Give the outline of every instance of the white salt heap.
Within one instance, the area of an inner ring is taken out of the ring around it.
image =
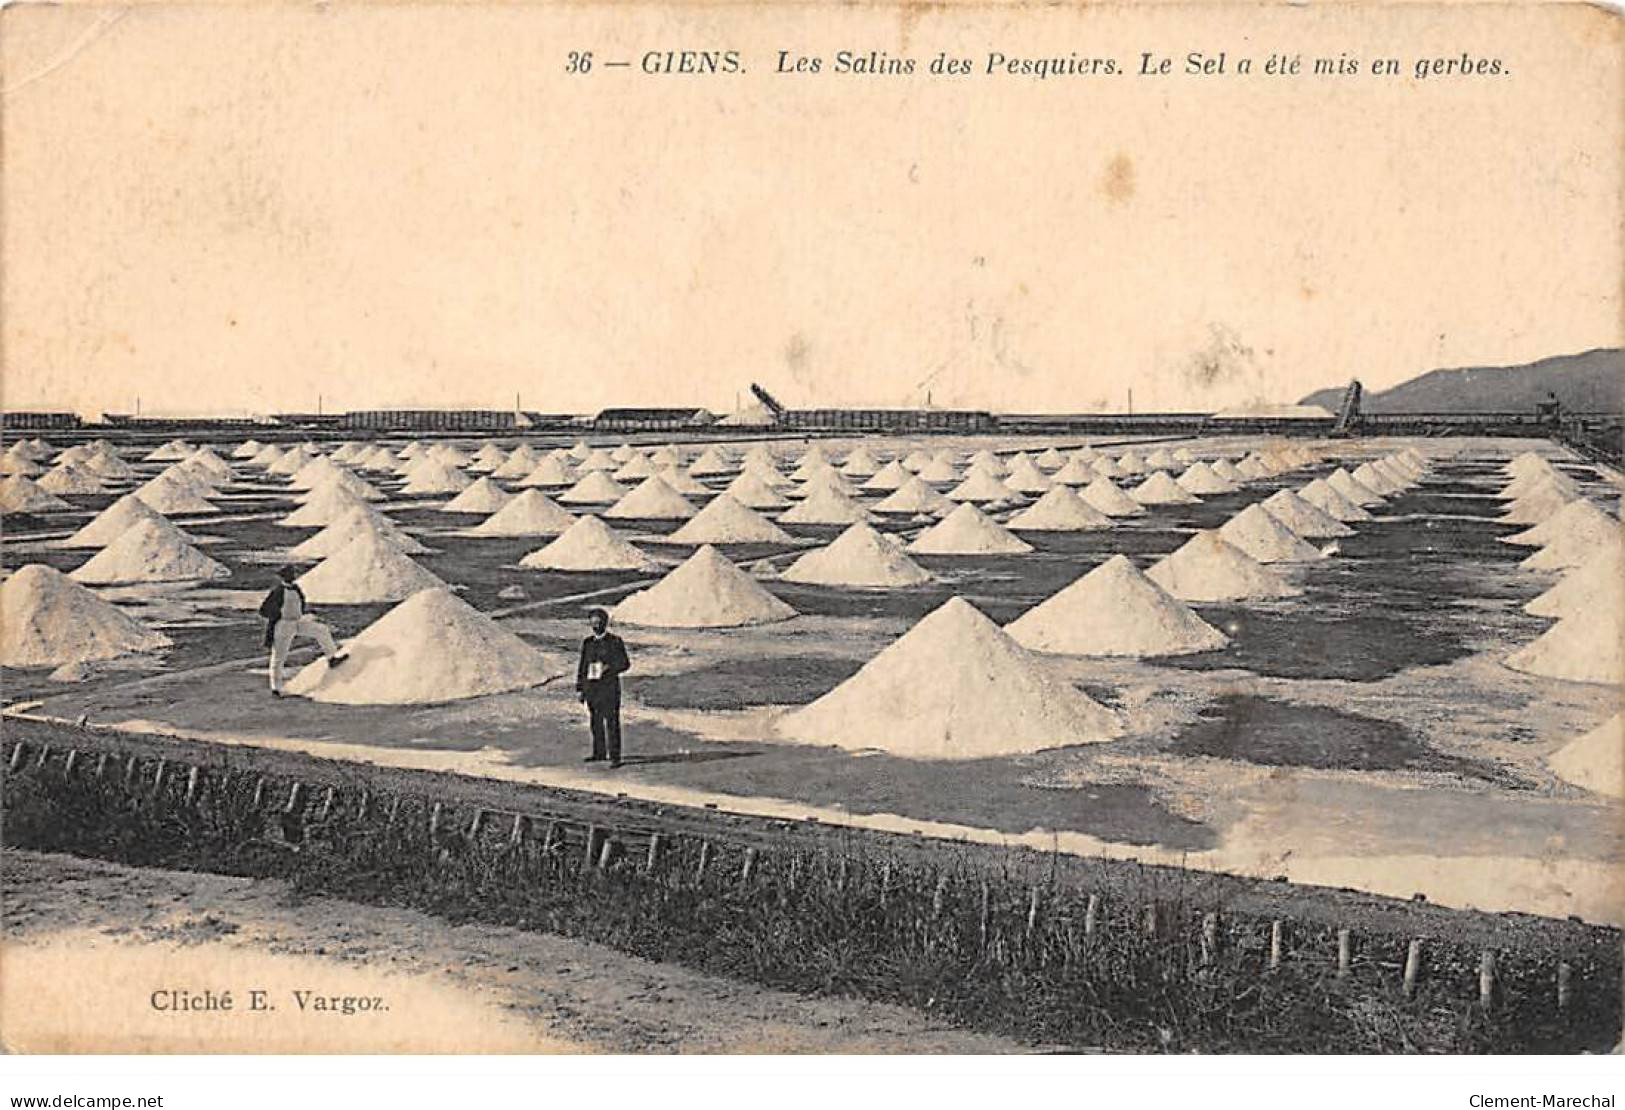
[[[99,476],[84,466],[70,462],[58,464],[39,478],[36,483],[40,489],[55,495],[84,495],[104,492],[104,484]]]
[[[1055,485],[1032,505],[1009,519],[1008,528],[1018,531],[1075,531],[1111,527],[1111,519],[1092,507],[1073,490],[1064,485]]]
[[[1502,500],[1517,500],[1537,490],[1549,487],[1570,498],[1579,496],[1580,492],[1578,485],[1569,477],[1553,467],[1521,475],[1504,485],[1496,496]]]
[[[522,475],[517,485],[527,488],[545,487],[550,488],[560,488],[569,486],[580,480],[575,471],[560,459],[550,455],[540,460],[527,472]],[[493,477],[510,477],[499,470],[493,473]]]
[[[968,501],[958,506],[941,521],[916,537],[906,550],[919,554],[960,555],[1022,554],[1034,550],[1032,546],[1014,535],[989,518]]]
[[[160,514],[192,514],[215,513],[220,510],[181,479],[168,474],[162,474],[135,489],[134,494]]]
[[[438,507],[439,511],[451,513],[459,512],[488,514],[498,510],[509,502],[513,497],[489,477],[480,477],[453,498]]]
[[[493,442],[487,442],[478,449],[472,457],[468,465],[470,469],[484,473],[493,472],[507,461],[508,455],[500,446]]]
[[[1145,473],[1147,467],[1144,459],[1138,452],[1130,451],[1118,457],[1114,462],[1120,475],[1137,475]]]
[[[1520,497],[1511,503],[1500,519],[1505,523],[1534,524],[1543,521],[1557,513],[1573,501],[1578,500],[1578,496],[1565,492],[1553,485],[1541,485],[1528,490]]]
[[[79,582],[90,584],[109,584],[180,581],[226,578],[230,573],[228,568],[203,554],[190,544],[178,530],[147,519],[138,521],[84,564],[71,572],[70,577]]]
[[[1532,547],[1542,547],[1565,535],[1578,531],[1595,532],[1607,532],[1612,521],[1588,501],[1582,498],[1568,503],[1546,519],[1530,528],[1510,536],[1501,537],[1501,542],[1513,545]]]
[[[793,542],[792,537],[768,519],[724,493],[715,498],[682,526],[665,538],[669,542],[683,544],[751,543],[788,544]]]
[[[656,471],[655,465],[647,456],[640,452],[636,452],[617,469],[613,473],[613,477],[622,484],[641,481],[654,475]]]
[[[538,490],[527,489],[509,501],[484,521],[470,530],[472,534],[484,536],[558,536],[576,522],[575,517]]]
[[[550,543],[522,558],[518,564],[524,568],[578,572],[617,571],[648,571],[658,569],[659,564],[627,541],[596,516],[589,515],[579,518]]]
[[[1380,496],[1387,498],[1403,492],[1404,487],[1379,469],[1369,461],[1358,466],[1352,473],[1353,478]]]
[[[1246,483],[1247,478],[1230,459],[1219,459],[1210,464],[1210,468],[1216,474],[1233,485],[1238,487]]]
[[[1109,478],[1102,475],[1095,479],[1081,491],[1082,498],[1092,507],[1107,517],[1117,518],[1144,515],[1147,510],[1117,487]]]
[[[365,506],[366,502],[341,485],[334,483],[314,491],[308,500],[298,508],[278,520],[278,524],[287,527],[324,527],[358,506]]]
[[[546,457],[528,444],[521,444],[509,453],[506,460],[491,472],[491,476],[500,479],[525,479]]]
[[[388,538],[374,531],[361,530],[354,539],[300,577],[297,582],[310,602],[333,604],[368,604],[401,600],[420,590],[445,586],[438,577],[415,562]]]
[[[130,653],[153,651],[170,645],[170,638],[143,625],[112,604],[54,569],[38,563],[21,567],[0,584],[0,666],[15,667],[55,666],[108,659]]]
[[[592,470],[573,486],[558,497],[560,504],[601,504],[608,505],[620,500],[629,491],[601,470]]]
[[[1625,713],[1618,713],[1596,728],[1569,743],[1548,758],[1547,762],[1552,771],[1565,781],[1600,795],[1618,798],[1625,797]]]
[[[935,456],[918,472],[918,476],[924,481],[941,484],[953,483],[959,481],[959,474],[951,453],[945,456],[941,453]]]
[[[1050,446],[1037,456],[1034,461],[1037,466],[1046,470],[1053,471],[1060,469],[1066,464],[1067,458],[1054,446]]]
[[[1625,542],[1616,541],[1603,544],[1577,566],[1568,571],[1558,583],[1526,604],[1522,610],[1532,615],[1562,619],[1574,615],[1591,606],[1610,606],[1625,613]]]
[[[933,576],[908,557],[894,541],[865,523],[853,523],[829,545],[801,556],[779,576],[782,580],[800,583],[859,588],[892,588],[912,586],[931,581]]]
[[[1141,505],[1197,504],[1200,500],[1184,489],[1165,470],[1157,470],[1139,484],[1129,491],[1130,498]]]
[[[780,515],[779,523],[811,525],[828,525],[875,521],[874,515],[841,490],[831,485],[818,485],[813,487],[799,504]]]
[[[174,525],[133,494],[127,494],[115,501],[71,536],[61,542],[61,546],[68,548],[101,548],[107,546],[140,521],[149,520],[174,530]],[[191,542],[181,533],[181,542]]]
[[[402,486],[401,493],[407,495],[424,495],[454,493],[467,489],[473,482],[464,472],[437,459],[427,457],[424,461],[414,465],[406,483]]]
[[[1341,496],[1361,507],[1369,507],[1383,503],[1384,498],[1373,490],[1356,479],[1345,468],[1339,467],[1326,477],[1326,483]]]
[[[1252,504],[1234,516],[1218,530],[1221,537],[1260,563],[1305,562],[1318,560],[1325,557],[1319,550],[1305,542],[1258,504]]]
[[[1058,654],[1143,657],[1194,653],[1223,647],[1229,639],[1136,568],[1127,557],[1119,553],[1007,625],[1005,630],[1019,643],[1033,650]]]
[[[7,512],[21,512],[34,513],[67,511],[73,508],[71,504],[42,489],[28,477],[21,475],[13,475],[0,481],[0,508]]]
[[[1040,470],[1035,463],[1024,457],[1011,464],[1008,475],[1003,479],[1004,485],[1018,493],[1044,493],[1055,485],[1054,481]]]
[[[1155,470],[1170,470],[1179,466],[1181,462],[1176,458],[1165,448],[1159,448],[1146,457],[1145,464],[1148,469]]]
[[[286,686],[287,693],[329,703],[398,705],[440,703],[531,688],[565,673],[565,662],[545,655],[442,587],[415,592],[344,645],[347,660],[338,668],[330,668],[323,658],[302,669]]]
[[[639,485],[620,499],[603,514],[610,519],[690,520],[697,514],[694,506],[657,475],[651,474]]]
[[[997,477],[1002,477],[1008,473],[1007,464],[999,459],[995,453],[985,447],[973,453],[968,461],[968,470],[983,470]]]
[[[1589,606],[1559,621],[1533,642],[1505,659],[1508,666],[1521,672],[1569,681],[1619,685],[1625,677],[1625,613],[1618,604],[1599,603]]]
[[[109,451],[98,451],[90,454],[84,461],[84,467],[107,481],[115,481],[133,479],[138,473],[133,467]]]
[[[1052,476],[1052,481],[1074,487],[1085,486],[1096,478],[1096,473],[1089,463],[1075,457],[1070,459],[1057,471]]]
[[[1216,603],[1298,596],[1302,591],[1222,538],[1217,531],[1200,531],[1177,550],[1159,561],[1146,572],[1146,576],[1171,595],[1183,601],[1197,603]]]
[[[689,472],[698,477],[721,475],[732,471],[735,467],[726,452],[720,447],[714,445],[705,449],[689,468]]]
[[[654,585],[627,597],[613,608],[616,621],[652,627],[693,628],[732,627],[778,622],[798,615],[794,609],[768,592],[762,585],[721,555],[713,546],[705,545]]]
[[[688,497],[698,497],[703,498],[711,496],[712,490],[694,477],[690,472],[679,465],[674,464],[664,467],[658,471],[658,476],[669,486],[678,493]]]
[[[231,453],[231,457],[244,460],[251,459],[262,450],[264,445],[252,438],[237,446]]]
[[[1521,569],[1542,571],[1563,570],[1579,566],[1604,545],[1621,543],[1625,538],[1625,524],[1600,512],[1594,512],[1554,536],[1537,552],[1519,564]]]
[[[1261,502],[1262,508],[1297,535],[1306,538],[1330,538],[1354,535],[1354,530],[1292,492],[1283,488]]]
[[[919,513],[950,509],[953,503],[917,476],[909,476],[902,485],[873,506],[874,511],[885,513]]]
[[[372,534],[407,555],[428,553],[429,549],[370,506],[360,502],[349,509],[320,531],[289,550],[288,559],[296,561],[326,558],[347,547],[363,534]]]
[[[978,759],[1109,740],[1122,732],[1118,718],[1058,675],[1050,662],[1027,651],[968,602],[956,597],[933,611],[834,690],[778,720],[777,733],[791,741],[856,749],[878,749],[906,758],[946,760]]]
[[[1375,519],[1370,513],[1339,493],[1323,479],[1317,477],[1299,490],[1298,494],[1303,500],[1319,509],[1334,519],[1344,523],[1368,521]]]
[[[1200,495],[1220,494],[1234,492],[1238,487],[1233,483],[1218,475],[1204,462],[1199,461],[1189,465],[1179,476],[1176,481],[1180,487],[1190,493]]]
[[[788,505],[789,501],[778,493],[756,473],[748,470],[739,474],[726,488],[725,493],[741,504],[754,509],[766,509],[781,508]]]
[[[447,443],[437,443],[428,449],[427,454],[447,467],[453,469],[460,469],[466,467],[472,460],[470,456],[454,445]]]
[[[584,473],[595,471],[607,471],[612,472],[619,468],[620,464],[608,452],[598,448],[590,451],[585,457],[581,458],[578,464],[578,470]]]

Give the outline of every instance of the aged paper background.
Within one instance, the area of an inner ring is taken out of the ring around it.
[[[1022,411],[1116,408],[1132,386],[1137,407],[1185,410],[1296,396],[1359,375],[1377,389],[1442,364],[1507,363],[1622,342],[1622,42],[1618,16],[1591,6],[781,5],[155,5],[12,5],[3,22],[3,403],[97,411],[273,411],[425,404],[591,411],[606,404],[701,404],[725,411],[748,380],[763,380],[793,404],[940,404]],[[303,969],[267,957],[230,969],[230,950],[183,947],[112,957],[59,949],[1,961],[0,1018],[12,1049],[455,1050],[557,1047],[516,1040],[491,1014],[417,990],[401,995],[400,1028],[349,1045],[341,1028],[288,1022],[249,1046],[222,1024],[178,1032],[129,1006],[103,1003],[109,982],[227,977],[295,987]],[[1261,73],[1269,54],[1397,59],[1399,76],[1293,77]],[[989,52],[1015,57],[1111,56],[1125,72],[1110,77],[987,75]],[[737,50],[743,74],[643,74],[646,52]],[[838,50],[916,60],[911,77],[831,73]],[[1501,75],[1414,77],[1418,59],[1500,59]],[[1253,74],[1185,75],[1188,52],[1254,58]],[[922,72],[939,53],[970,59],[974,74],[953,79]],[[775,72],[780,51],[824,60],[818,75]],[[1174,59],[1170,76],[1139,76],[1142,52]],[[566,72],[578,51],[593,53],[590,73]]]

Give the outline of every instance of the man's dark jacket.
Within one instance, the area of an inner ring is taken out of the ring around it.
[[[582,645],[575,688],[590,701],[619,696],[619,675],[631,669],[624,642],[616,635],[607,632],[601,637],[587,637]],[[589,665],[594,662],[603,662],[603,677],[596,680],[588,680]]]
[[[267,594],[259,608],[259,615],[267,621],[264,636],[264,645],[270,647],[274,637],[274,630],[283,610],[285,592],[291,590],[299,595],[302,612],[309,609],[301,589],[295,584],[278,581]]]

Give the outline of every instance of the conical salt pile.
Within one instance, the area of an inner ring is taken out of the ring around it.
[[[342,604],[369,604],[401,600],[420,590],[445,586],[438,577],[415,562],[387,538],[374,531],[361,530],[355,538],[298,579],[297,583],[311,603]]]
[[[308,463],[311,459],[297,447],[290,447],[266,468],[268,474],[291,476]]]
[[[468,465],[469,469],[484,473],[493,472],[507,461],[508,455],[501,447],[494,443],[487,442],[478,449],[472,457]]]
[[[797,484],[769,464],[751,458],[742,468],[741,473],[750,475],[772,488],[779,489],[787,489]]]
[[[1547,484],[1530,489],[1510,504],[1500,519],[1505,523],[1534,524],[1552,517],[1569,504],[1578,499],[1578,495],[1566,493],[1554,485]]]
[[[780,515],[779,523],[818,525],[850,524],[856,522],[872,522],[877,518],[848,495],[832,485],[819,484],[812,487],[805,498],[799,504]]]
[[[237,446],[231,453],[231,457],[244,460],[251,459],[262,450],[264,445],[252,438]]]
[[[519,566],[535,569],[586,572],[609,571],[645,571],[658,569],[658,564],[615,532],[598,517],[589,515],[578,519],[549,544],[523,557],[519,562]]]
[[[1023,458],[1011,464],[1008,475],[1003,479],[1004,485],[1018,493],[1044,493],[1055,485],[1054,480],[1044,473],[1029,459]]]
[[[364,705],[432,704],[525,689],[539,685],[565,672],[565,662],[545,655],[444,588],[428,588],[412,594],[343,646],[348,658],[338,669],[319,659],[302,669],[286,686],[287,693],[329,703]]]
[[[1572,569],[1553,587],[1530,601],[1522,609],[1532,615],[1562,619],[1574,615],[1585,609],[1597,605],[1610,606],[1625,613],[1625,543],[1613,542],[1603,544],[1580,564]]]
[[[1625,542],[1625,525],[1601,512],[1597,513],[1573,524],[1550,540],[1537,552],[1519,564],[1521,569],[1542,571],[1563,570],[1578,567],[1601,547]]]
[[[648,458],[651,464],[658,471],[681,465],[682,458],[678,451],[669,445],[663,445],[648,453]]]
[[[1058,654],[1141,657],[1195,653],[1223,647],[1229,639],[1137,569],[1125,555],[1115,555],[1007,626],[1005,630],[1019,643],[1032,650]]]
[[[558,496],[560,504],[612,504],[620,500],[629,491],[618,483],[608,474],[599,469],[590,471],[579,481],[568,490]]]
[[[1317,477],[1297,492],[1301,498],[1334,519],[1345,523],[1367,521],[1374,519],[1370,513],[1339,493],[1323,479]]]
[[[1579,487],[1572,479],[1554,468],[1551,468],[1519,476],[1503,486],[1496,496],[1502,500],[1517,500],[1538,490],[1549,487],[1569,498],[1580,496]]]
[[[427,455],[447,467],[454,469],[460,469],[466,467],[472,461],[470,456],[454,445],[447,443],[438,443],[428,448]]]
[[[500,479],[525,479],[546,458],[554,456],[544,456],[528,444],[521,444],[508,455],[505,461],[491,472],[491,476]]]
[[[47,565],[34,564],[21,567],[0,585],[0,666],[13,667],[58,666],[62,664],[110,659],[124,654],[157,650],[170,645],[170,638],[145,626],[83,586]]]
[[[864,522],[853,524],[828,546],[810,552],[796,560],[780,576],[781,580],[809,584],[859,588],[894,588],[918,585],[932,580],[933,576],[908,557],[894,541]]]
[[[184,458],[195,449],[183,440],[176,439],[163,444],[145,456],[146,461],[177,461]]]
[[[351,544],[363,534],[372,534],[407,555],[428,553],[429,549],[369,505],[357,503],[320,531],[292,548],[287,553],[290,560],[297,561],[325,559]]]
[[[1625,680],[1625,614],[1618,605],[1599,604],[1588,607],[1573,615],[1562,619],[1534,641],[1504,660],[1510,668],[1526,673],[1570,681],[1617,685]]]
[[[329,483],[349,472],[327,457],[321,456],[303,464],[298,471],[290,476],[289,487],[296,490],[310,490]]]
[[[1090,464],[1074,456],[1052,475],[1052,482],[1073,487],[1086,486],[1098,476]]]
[[[1505,473],[1512,477],[1517,477],[1530,472],[1548,470],[1552,469],[1551,464],[1543,457],[1533,452],[1525,451],[1516,456],[1507,463],[1503,469]]]
[[[220,481],[228,481],[235,475],[229,463],[208,446],[202,446],[187,456],[183,461],[188,466],[203,468],[211,473]]]
[[[960,478],[952,456],[944,457],[940,454],[933,457],[918,473],[918,477],[927,482],[942,484],[957,482]]]
[[[595,471],[605,471],[612,472],[620,468],[620,464],[609,453],[600,448],[592,450],[578,462],[577,469],[584,473]]]
[[[573,469],[565,464],[561,459],[551,455],[541,459],[517,484],[522,488],[563,488],[574,484],[581,479]],[[504,477],[499,470],[493,477]]]
[[[473,484],[473,480],[464,472],[437,459],[425,455],[425,459],[415,464],[400,493],[407,495],[424,495],[454,493],[461,492]]]
[[[84,467],[107,481],[116,481],[134,478],[138,474],[135,469],[116,455],[109,452],[94,452],[85,458]]]
[[[804,482],[799,490],[794,492],[791,496],[809,496],[818,490],[830,489],[849,497],[857,497],[857,489],[833,468],[828,468],[812,473]]]
[[[620,499],[603,514],[610,519],[687,520],[696,516],[695,507],[657,475],[650,475],[638,486]]]
[[[134,490],[134,494],[159,514],[192,514],[217,513],[219,509],[175,477],[163,473]]]
[[[283,456],[283,449],[274,444],[267,444],[257,451],[253,457],[248,460],[249,465],[265,469],[279,461]]]
[[[1110,479],[1102,475],[1093,481],[1081,491],[1081,496],[1090,506],[1108,517],[1126,517],[1144,515],[1147,510],[1117,487]]]
[[[1565,781],[1600,795],[1618,798],[1625,797],[1625,713],[1620,713],[1557,751],[1546,760],[1552,771]]]
[[[575,517],[538,490],[528,489],[515,496],[484,521],[470,530],[471,534],[486,536],[553,536],[561,534],[575,523]]]
[[[1355,533],[1352,529],[1289,490],[1277,490],[1260,504],[1265,510],[1298,536],[1308,538],[1328,538],[1348,536]]]
[[[900,462],[900,465],[911,472],[917,474],[932,462],[932,455],[919,448],[910,451]]]
[[[854,749],[882,749],[894,755],[920,759],[979,759],[1108,740],[1122,732],[1117,716],[1052,671],[1050,663],[1028,651],[964,599],[955,597],[933,611],[834,690],[780,719],[776,731],[787,740]]]
[[[1003,477],[1008,471],[1006,464],[1000,460],[998,456],[989,449],[983,448],[973,453],[968,462],[968,470],[983,470],[997,477]]]
[[[1202,495],[1222,494],[1236,491],[1238,487],[1216,473],[1206,463],[1198,461],[1189,465],[1175,480],[1179,487],[1191,494]]]
[[[901,487],[875,504],[872,510],[883,513],[903,513],[911,514],[952,510],[953,503],[917,476],[909,476]]]
[[[1200,500],[1184,489],[1164,470],[1158,470],[1128,492],[1129,497],[1136,502],[1143,505],[1184,504],[1196,504]]]
[[[451,513],[459,512],[488,514],[496,511],[508,503],[513,497],[489,477],[480,477],[453,498],[438,507],[439,511]]]
[[[104,491],[104,484],[96,474],[84,466],[72,463],[63,463],[57,465],[38,479],[36,483],[40,489],[55,495],[77,495],[96,494]]]
[[[771,623],[797,616],[794,609],[765,590],[760,583],[722,556],[713,546],[705,545],[654,585],[627,597],[613,608],[616,621],[652,627],[693,628],[730,627]]]
[[[570,456],[577,461],[587,458],[592,452],[592,448],[587,444],[585,440],[578,440],[576,443],[569,451]]]
[[[1587,500],[1580,498],[1567,504],[1543,521],[1524,531],[1510,536],[1501,537],[1501,542],[1513,545],[1532,547],[1543,547],[1561,536],[1580,530],[1593,533],[1609,531],[1610,519]]]
[[[26,476],[13,475],[0,481],[0,509],[6,512],[21,512],[34,513],[68,511],[74,508],[71,504],[40,488],[38,484]]]
[[[848,454],[839,469],[844,476],[856,479],[865,479],[875,474],[880,468],[880,463],[865,446],[860,445]]]
[[[18,448],[22,445],[15,445],[0,456],[0,474],[24,477],[32,477],[43,473],[45,468]]]
[[[732,461],[720,447],[714,445],[705,449],[689,468],[691,474],[699,477],[720,475],[731,472],[734,468]]]
[[[87,562],[69,574],[75,581],[88,584],[109,584],[200,580],[229,577],[230,570],[191,546],[177,529],[144,519],[138,521]]]
[[[862,488],[869,491],[884,492],[894,491],[908,482],[913,476],[900,462],[895,460],[888,463],[862,484]]]
[[[1261,563],[1302,562],[1315,561],[1325,557],[1319,550],[1305,542],[1258,504],[1252,504],[1234,516],[1219,529],[1220,536],[1255,560]]]
[[[1055,485],[1031,506],[1014,516],[1008,523],[1009,529],[1019,531],[1061,531],[1066,532],[1111,527],[1111,520],[1090,505],[1073,490],[1064,485]]]
[[[1198,455],[1188,448],[1182,447],[1177,449],[1173,452],[1173,456],[1178,464],[1187,467],[1194,464],[1200,460]]]
[[[668,542],[683,544],[727,544],[750,543],[787,544],[794,542],[791,536],[768,519],[725,493],[712,500],[691,519],[665,538]]]
[[[755,473],[747,470],[739,474],[726,488],[725,493],[741,504],[754,509],[764,509],[781,508],[788,505],[789,501],[778,493]]]
[[[1260,460],[1250,455],[1235,464],[1234,470],[1243,480],[1251,481],[1270,476],[1270,469]]]
[[[1046,470],[1053,471],[1060,469],[1068,462],[1067,457],[1054,446],[1049,446],[1034,459],[1035,465]]]
[[[1357,467],[1352,473],[1353,478],[1379,495],[1387,498],[1403,492],[1403,486],[1394,480],[1370,462],[1366,462]]]
[[[1346,469],[1339,467],[1325,479],[1328,485],[1344,498],[1363,508],[1384,503],[1384,498],[1352,476]]]
[[[921,533],[907,548],[910,552],[924,554],[963,555],[1021,554],[1033,551],[1033,547],[1011,533],[985,515],[971,503],[965,502],[956,508],[937,524]]]
[[[1146,573],[1149,578],[1172,596],[1186,602],[1217,603],[1297,596],[1303,592],[1222,538],[1217,531],[1200,531],[1174,552],[1153,565]]]
[[[678,493],[690,498],[705,498],[711,496],[714,491],[698,480],[685,468],[679,465],[670,465],[659,470],[657,476]]]
[[[1145,458],[1145,466],[1152,470],[1170,470],[1181,466],[1180,461],[1176,458],[1165,448],[1156,450]]]
[[[619,482],[623,483],[639,482],[656,474],[656,466],[648,457],[641,452],[634,451],[631,456],[617,469],[613,472],[613,477]]]
[[[364,501],[339,483],[332,483],[311,492],[310,497],[294,511],[279,519],[278,524],[287,527],[323,527],[332,523],[358,505],[366,505]]]
[[[1231,460],[1221,458],[1210,464],[1210,468],[1216,474],[1236,487],[1240,487],[1248,480],[1246,475],[1241,472]]]
[[[115,501],[71,536],[61,542],[61,546],[68,548],[100,548],[105,547],[142,520],[151,520],[160,526],[179,531],[165,518],[132,494],[127,494]],[[190,542],[183,533],[179,536],[182,542]]]

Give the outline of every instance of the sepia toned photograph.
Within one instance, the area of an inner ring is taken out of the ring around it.
[[[0,705],[0,1040],[8,1054],[1101,1056],[1610,1055],[1620,1046],[1625,885],[1625,116],[1620,13],[1592,5],[182,4],[13,4],[0,11]],[[1613,1100],[1609,1082],[1488,1092]]]

